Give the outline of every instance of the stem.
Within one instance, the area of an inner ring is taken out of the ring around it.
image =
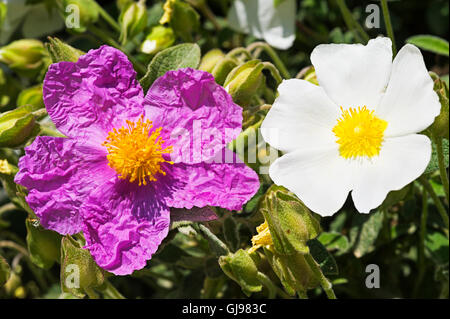
[[[214,245],[213,249],[214,249],[218,256],[227,255],[230,253],[230,252],[227,246],[205,226],[202,224],[198,224],[198,227],[201,232],[208,240],[208,241]]]
[[[97,5],[99,12],[100,16],[107,22],[109,23],[112,28],[119,32],[121,31],[120,26],[116,21],[116,20],[111,17],[108,12],[95,2]]]
[[[236,48],[230,51],[226,56],[226,57],[233,58],[238,55],[243,54],[250,60],[252,59],[252,57],[248,50],[244,48],[240,47],[241,48]]]
[[[324,275],[320,267],[309,253],[304,256],[304,257],[311,269],[314,274],[327,295],[328,299],[337,299],[335,294],[332,288],[332,284],[331,283]]]
[[[449,198],[449,181],[446,169],[444,154],[442,144],[442,137],[434,137],[433,139],[436,145],[437,154],[439,167],[440,175],[443,187],[445,192],[447,203],[450,203]]]
[[[421,176],[418,181],[419,181],[430,195],[434,202],[436,207],[442,218],[444,223],[447,230],[449,229],[449,218],[446,210],[439,198],[435,192],[432,186],[429,182],[425,177]],[[448,237],[448,232],[447,235]]]
[[[392,46],[393,56],[395,57],[397,53],[397,52],[393,30],[389,11],[388,7],[387,0],[381,0],[382,10],[386,28],[388,35],[392,42]]]
[[[187,2],[198,9],[207,19],[211,21],[216,31],[220,31],[222,28],[218,22],[217,21],[216,17],[209,7],[206,3],[206,1],[199,1],[187,0]]]
[[[283,79],[282,78],[279,72],[279,71],[272,63],[268,62],[263,62],[264,68],[265,69],[269,70],[271,73],[271,74],[276,81],[278,85],[282,82]]]
[[[281,297],[285,299],[291,299],[291,297],[281,289],[273,283],[271,279],[266,275],[264,273],[258,272],[257,275],[258,280],[268,289],[269,294],[268,298],[271,299],[275,299],[277,294]]]
[[[345,0],[337,0],[337,3],[340,9],[342,15],[346,24],[348,29],[352,30],[356,29],[357,32],[355,34],[359,41],[359,42],[363,43],[367,43],[368,42],[370,38],[369,36],[358,22],[354,17],[351,12],[347,6],[345,2]]]
[[[428,209],[427,192],[424,187],[422,197],[422,210],[420,226],[419,241],[418,260],[418,264],[419,270],[417,279],[416,284],[414,288],[414,292],[413,296],[415,297],[420,288],[421,283],[423,279],[425,272],[425,242],[426,232],[428,213]]]
[[[274,49],[267,44],[263,42],[256,42],[251,44],[247,47],[247,51],[251,52],[256,49],[259,48],[263,49],[269,56],[271,58],[275,65],[278,69],[283,77],[283,78],[288,79],[292,77],[284,64]]]
[[[27,250],[23,247],[12,241],[4,240],[2,241],[0,241],[0,248],[8,248],[13,249],[17,251],[27,257],[29,257],[29,254]]]
[[[101,292],[109,299],[125,299],[125,298],[109,281],[105,280],[105,289]]]

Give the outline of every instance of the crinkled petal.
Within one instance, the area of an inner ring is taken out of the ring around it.
[[[434,122],[435,117],[439,115],[441,106],[439,99],[433,88],[433,82],[427,70],[420,50],[413,45],[407,44],[400,50],[393,63],[392,73],[390,79],[385,95],[380,105],[376,110],[376,114],[381,118],[388,122],[388,126],[385,132],[385,136],[398,136],[421,132]]]
[[[124,53],[111,47],[103,46],[98,49],[92,50],[80,57],[76,63],[68,62],[59,62],[50,66],[44,81],[43,92],[44,101],[49,115],[59,130],[68,137],[87,136],[94,140],[103,142],[108,132],[114,127],[121,127],[126,119],[132,120],[143,113],[143,92],[139,83],[136,79],[136,72]]]
[[[322,88],[303,80],[294,79],[283,81],[278,88],[279,95],[264,120],[261,127],[261,132],[264,139],[267,142],[273,147],[285,152],[293,151],[297,149],[306,148],[322,147],[335,142],[335,138],[332,129],[340,115],[340,109],[328,97]]]
[[[42,136],[36,138],[32,144],[25,148],[26,154],[19,160],[19,171],[15,177],[15,182],[28,188],[29,193],[26,199],[31,208],[40,219],[42,226],[62,234],[73,234],[81,231],[81,217],[79,210],[81,205],[89,194],[104,177],[109,168],[107,164],[105,151],[72,139]]]
[[[102,268],[117,275],[127,275],[136,270],[142,269],[158,248],[163,239],[167,236],[170,223],[170,211],[164,202],[167,190],[162,183],[154,183],[143,187],[133,183],[113,177],[111,180],[97,188],[86,201],[82,208],[83,222],[83,230],[86,240],[86,247],[90,251],[97,264]]]
[[[378,157],[373,158],[369,161],[365,162],[357,177],[352,195],[355,206],[360,213],[366,213],[382,204],[388,193],[391,191],[399,190],[419,177],[425,170],[431,158],[431,143],[428,137],[422,135],[414,134],[401,137],[387,138],[385,141]]]
[[[286,154],[276,160],[269,168],[269,174],[275,184],[283,186],[291,191],[313,211],[323,216],[331,216],[341,208],[345,202],[352,187],[354,177],[350,169],[349,162],[339,156],[338,146],[327,148],[321,148],[303,149]]]
[[[274,1],[262,0],[235,0],[229,12],[228,17],[230,27],[238,31],[245,33],[249,33],[257,38],[263,39],[269,43],[273,47],[284,50],[291,47],[295,39],[295,20],[297,9],[296,0],[285,0],[275,7]]]
[[[146,108],[146,117],[154,122],[155,127],[162,127],[161,137],[174,147],[170,157],[173,162],[199,163],[210,159],[223,149],[226,144],[236,138],[241,131],[242,119],[242,109],[232,101],[231,97],[222,87],[215,83],[213,76],[206,72],[188,68],[175,71],[170,71],[155,81],[149,90],[145,99],[147,103]]]
[[[167,199],[168,206],[176,208],[186,208],[190,209],[195,206],[199,207],[212,206],[216,206],[232,210],[240,210],[245,203],[252,198],[254,194],[258,191],[260,185],[258,176],[254,171],[239,160],[237,156],[230,151],[226,150],[221,161],[208,163],[188,164],[181,163],[175,164],[170,168],[172,176],[177,179],[177,190],[172,193],[172,197]]]
[[[379,38],[371,40],[366,46],[359,44],[326,44],[317,46],[313,51],[311,55],[312,64],[314,65],[319,84],[323,87],[331,99],[338,105],[346,109],[350,107],[366,106],[370,109],[375,109],[379,104],[388,82],[392,65],[392,52],[390,38]]]

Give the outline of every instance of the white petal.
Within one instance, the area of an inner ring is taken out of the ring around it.
[[[323,87],[333,101],[344,108],[363,106],[367,106],[367,108],[374,109],[379,105],[382,95],[388,83],[392,62],[392,57],[391,42],[389,38],[379,38],[371,40],[366,46],[358,44],[330,44],[320,45],[315,48],[311,55],[311,61],[315,68],[319,84]]]
[[[400,50],[393,63],[392,72],[386,92],[379,107],[376,111],[377,115],[388,122],[388,126],[385,132],[385,136],[399,136],[414,133],[421,132],[433,123],[434,119],[440,112],[440,105],[438,97],[433,88],[433,82],[427,70],[420,50],[413,45],[407,44]]]
[[[349,192],[352,188],[353,181],[349,162],[340,157],[337,146],[333,148],[319,149],[307,149],[301,150],[284,155],[278,159],[270,166],[269,173],[273,181],[278,185],[282,185],[297,195],[305,204],[308,208],[322,216],[331,216],[341,208],[345,202]]]
[[[279,95],[264,120],[261,127],[261,133],[265,140],[273,147],[285,152],[306,148],[314,148],[323,147],[330,144],[334,145],[336,139],[332,131],[340,114],[340,110],[327,96],[322,88],[304,80],[292,79],[283,81],[278,88]]]
[[[285,0],[275,8],[273,0],[235,0],[228,14],[228,19],[230,27],[238,31],[245,33],[249,33],[257,38],[264,39],[272,46],[279,49],[287,49],[292,46],[295,39],[295,32],[296,4],[295,0]]]
[[[431,154],[431,143],[427,136],[414,134],[405,136],[386,139],[378,157],[369,162],[364,163],[356,181],[352,196],[355,206],[359,212],[366,213],[382,204],[388,193],[394,190],[399,190],[419,177],[425,170],[430,160]]]

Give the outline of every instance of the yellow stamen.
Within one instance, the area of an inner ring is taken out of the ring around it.
[[[257,227],[257,230],[258,234],[252,237],[252,247],[250,248],[248,252],[251,253],[255,251],[259,248],[263,246],[272,245],[273,243],[269,228],[267,222],[265,221],[264,223]]]
[[[370,111],[365,107],[351,108],[344,110],[341,106],[342,115],[332,130],[336,137],[339,148],[340,155],[345,158],[369,157],[370,158],[379,154],[381,149],[382,143],[384,139],[384,132],[387,127],[388,123],[374,115],[374,111]]]
[[[107,158],[110,166],[116,171],[120,179],[128,179],[130,182],[139,181],[139,186],[147,184],[147,179],[150,181],[156,181],[156,174],[167,175],[162,169],[161,164],[165,163],[174,164],[164,159],[162,155],[172,152],[172,145],[163,149],[162,145],[165,141],[160,138],[161,127],[156,129],[151,132],[150,131],[153,126],[151,121],[143,122],[143,116],[136,122],[127,121],[127,126],[123,127],[118,130],[114,128],[108,135],[107,140],[102,144],[107,147],[108,153]]]

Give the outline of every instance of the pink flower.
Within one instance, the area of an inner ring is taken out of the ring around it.
[[[86,239],[86,246],[99,266],[117,275],[125,275],[144,267],[168,233],[171,216],[170,208],[195,208],[188,218],[196,221],[213,218],[200,207],[215,206],[238,211],[256,192],[259,186],[257,174],[238,160],[233,153],[233,163],[225,163],[220,157],[230,157],[230,152],[224,147],[240,133],[242,120],[241,109],[208,73],[191,69],[184,69],[168,72],[154,83],[145,97],[131,64],[122,52],[106,45],[81,57],[77,63],[63,62],[51,65],[44,81],[44,99],[48,113],[57,127],[67,138],[40,136],[26,150],[26,155],[21,158],[15,181],[29,189],[27,201],[45,227],[63,234],[73,234],[83,231]],[[180,217],[180,210],[176,210],[177,219],[187,217]],[[214,133],[205,138],[205,131]]]

